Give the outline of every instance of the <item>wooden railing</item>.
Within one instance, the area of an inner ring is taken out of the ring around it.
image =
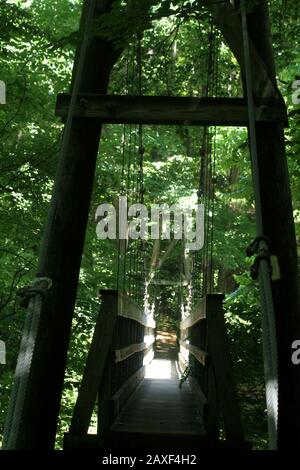
[[[146,365],[153,359],[154,353],[153,349],[155,340],[155,321],[149,316],[145,315],[143,310],[128,297],[117,292],[118,291],[101,291],[102,302],[87,360],[73,415],[69,433],[65,435],[64,449],[78,448],[82,445],[86,446],[87,442],[83,444],[85,436],[88,441],[101,441],[107,434],[130,396],[144,377]],[[88,431],[96,402],[98,415],[97,435],[88,437]]]
[[[218,439],[220,434],[220,426],[221,418],[225,431],[226,441],[239,445],[245,442],[235,387],[223,310],[224,295],[220,294],[208,294],[198,303],[189,316],[180,323],[180,343],[179,362],[181,369],[185,371],[197,403],[203,414],[208,435],[214,439]]]

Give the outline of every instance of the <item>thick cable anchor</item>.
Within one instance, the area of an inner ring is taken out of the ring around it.
[[[52,286],[52,280],[47,277],[37,277],[28,285],[23,287],[18,290],[17,294],[20,298],[20,306],[27,308],[29,303],[30,299],[37,295],[41,295],[44,299],[47,289],[48,291]]]
[[[264,236],[260,236],[255,238],[251,244],[247,247],[246,251],[247,257],[251,257],[256,254],[254,262],[250,269],[250,274],[252,279],[257,280],[259,275],[259,265],[261,260],[267,261],[270,270],[270,274],[272,277],[272,271],[271,253],[269,248],[270,244],[270,240]]]

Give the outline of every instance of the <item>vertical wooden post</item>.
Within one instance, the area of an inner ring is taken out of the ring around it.
[[[110,405],[110,400],[112,393],[111,385],[112,373],[112,353],[110,352],[107,359],[105,368],[102,380],[99,387],[98,396],[98,414],[97,433],[102,439],[109,430],[112,423],[112,415]]]
[[[299,282],[298,274],[296,242],[291,195],[285,146],[283,124],[273,123],[257,123],[256,126],[261,190],[264,233],[271,241],[271,252],[278,257],[281,274],[281,279],[273,282],[273,294],[277,328],[279,371],[279,398],[278,445],[279,449],[295,449],[300,447],[300,368],[292,364],[291,357],[291,346],[294,340],[300,338]],[[266,0],[260,0],[254,7],[253,12],[248,15],[249,34],[266,66],[271,80],[276,84],[276,78],[274,60],[270,31],[268,6]]]
[[[206,309],[208,340],[208,350],[211,362],[210,368],[214,369],[215,378],[217,387],[218,403],[219,401],[223,417],[226,437],[226,441],[241,445],[244,441],[244,435],[241,420],[238,401],[232,367],[227,336],[223,308],[222,303],[225,296],[216,294],[207,294]],[[210,396],[207,400],[210,401]]]
[[[213,364],[210,362],[208,366],[207,377],[207,399],[206,416],[204,416],[206,423],[207,432],[212,441],[218,441],[219,437],[220,428],[220,424],[219,419],[220,419],[219,406],[219,402],[217,394],[216,383],[216,379]]]
[[[53,448],[54,444],[66,363],[67,353],[82,253],[87,222],[97,154],[101,130],[101,121],[81,118],[73,118],[68,150],[64,155],[54,197],[52,199],[52,216],[49,220],[43,242],[39,275],[51,278],[53,283],[51,290],[47,293],[43,304],[37,337],[30,369],[30,378],[22,406],[17,435],[13,449],[45,450]],[[88,47],[80,89],[80,93],[106,93],[111,70],[120,52],[100,36],[93,37]],[[112,0],[102,0],[96,3],[95,19],[108,10],[113,2]],[[81,25],[83,25],[88,2],[85,2]],[[76,73],[76,60],[72,79]]]
[[[109,367],[110,353],[114,337],[118,311],[117,291],[101,290],[102,302],[100,312],[97,320],[91,345],[88,355],[87,360],[72,419],[70,429],[70,434],[79,435],[83,435],[87,433],[100,385],[104,383],[103,375],[104,371],[109,372]]]

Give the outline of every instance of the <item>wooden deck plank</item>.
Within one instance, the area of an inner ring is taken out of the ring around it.
[[[150,433],[176,435],[186,435],[201,436],[205,435],[205,431],[203,421],[198,409],[194,403],[188,384],[183,384],[182,388],[179,388],[179,379],[153,379],[147,378],[143,380],[126,405],[111,429],[113,432],[132,433]]]

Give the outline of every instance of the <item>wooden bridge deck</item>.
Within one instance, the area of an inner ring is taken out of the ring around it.
[[[145,379],[134,393],[124,409],[111,429],[119,432],[149,432],[158,433],[203,435],[204,429],[203,422],[192,400],[191,394],[186,385],[179,389],[177,380],[173,380]]]
[[[127,448],[156,447],[183,447],[186,440],[186,446],[197,445],[205,435],[204,423],[201,415],[194,402],[189,386],[185,383],[179,388],[179,380],[174,361],[160,360],[154,360],[144,379],[132,395],[111,429],[110,441],[117,447],[123,446]],[[162,366],[168,368],[169,378],[154,378],[157,371],[159,377]]]
[[[116,362],[112,356],[106,363],[107,370],[100,389],[97,426],[96,434],[87,432],[90,418],[96,398],[98,385],[93,382],[94,375],[98,373],[99,361],[104,343],[104,337],[97,338],[98,330],[102,332],[106,329],[96,328],[86,368],[69,432],[65,435],[64,450],[92,450],[105,449],[128,450],[182,450],[249,449],[250,445],[245,440],[241,423],[232,377],[226,340],[225,326],[221,304],[223,296],[209,297],[209,304],[204,303],[205,315],[203,315],[203,306],[197,312],[198,317],[187,318],[182,327],[185,339],[187,330],[200,322],[203,318],[207,319],[205,329],[215,334],[209,336],[209,346],[210,362],[205,361],[207,353],[195,345],[187,343],[195,358],[203,368],[210,366],[207,372],[208,382],[208,399],[203,393],[196,379],[192,377],[190,381],[193,393],[187,383],[180,385],[177,361],[184,367],[186,361],[182,353],[178,355],[177,338],[175,332],[156,331],[155,358],[148,366],[141,366],[111,395],[109,373],[112,366],[116,367]],[[219,415],[221,411],[226,439],[219,439]],[[100,320],[110,318],[107,314],[100,316],[99,325],[103,326]],[[121,365],[130,357],[125,356]],[[219,335],[216,340],[215,336],[216,330]],[[141,318],[144,322],[144,312]],[[124,352],[124,348],[117,351]],[[205,413],[205,425],[203,417]]]

